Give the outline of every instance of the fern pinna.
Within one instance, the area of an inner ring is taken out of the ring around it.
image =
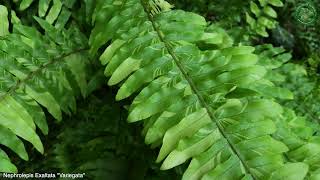
[[[57,28],[62,28],[64,27],[71,16],[71,9],[75,4],[76,0],[37,0],[39,1],[31,0],[23,0],[19,1],[17,0],[13,2],[18,5],[20,11],[29,11],[28,14],[31,18],[35,15],[39,17],[44,18],[48,23],[53,25]],[[34,13],[31,7],[32,3],[36,3],[37,5],[36,11]]]
[[[45,35],[41,34],[35,28],[22,25],[15,16],[11,18],[13,25],[13,32],[9,33],[8,11],[4,6],[0,6],[2,15],[0,25],[1,30],[0,51],[0,144],[6,146],[20,156],[22,159],[27,160],[28,156],[21,138],[31,143],[39,152],[43,153],[44,149],[39,137],[36,132],[36,126],[46,135],[48,132],[48,127],[42,107],[46,108],[49,113],[57,120],[62,120],[62,111],[69,114],[76,109],[75,97],[81,95],[86,96],[88,59],[86,53],[86,38],[75,28],[71,26],[68,30],[65,29],[58,31],[46,21],[38,18],[36,18],[40,25],[45,31]],[[9,158],[4,150],[0,148],[0,172],[16,172],[17,168],[11,163]]]
[[[110,77],[108,85],[120,84],[120,88],[116,96],[117,101],[136,94],[129,111],[128,122],[144,121],[145,142],[154,146],[162,145],[156,162],[164,161],[160,169],[169,169],[179,165],[191,159],[191,163],[184,173],[183,179],[303,179],[308,171],[308,165],[299,162],[293,163],[288,162],[282,154],[289,150],[286,145],[272,137],[277,129],[274,121],[283,113],[281,106],[269,99],[263,99],[261,92],[251,88],[253,84],[261,82],[267,70],[261,66],[257,65],[257,56],[253,54],[254,48],[247,46],[237,46],[223,47],[223,39],[222,35],[207,28],[207,23],[202,16],[180,10],[170,10],[170,5],[162,0],[143,1],[135,0],[107,0],[98,2],[93,14],[93,20],[95,25],[89,40],[91,48],[91,53],[96,53],[100,47],[110,41],[112,42],[105,50],[100,58],[102,64],[107,65],[105,75]]]

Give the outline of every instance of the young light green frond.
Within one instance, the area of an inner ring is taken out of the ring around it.
[[[44,107],[58,121],[62,120],[62,112],[69,113],[76,111],[75,98],[81,94],[86,96],[87,80],[86,74],[88,66],[86,66],[88,60],[85,47],[86,39],[81,36],[73,36],[79,32],[71,28],[67,30],[58,31],[52,26],[44,20],[38,20],[46,27],[45,31],[48,36],[44,36],[33,27],[25,26],[21,24],[13,24],[13,32],[6,35],[0,41],[0,140],[0,144],[6,146],[20,156],[23,160],[28,160],[28,156],[21,138],[31,143],[39,152],[43,153],[44,149],[41,141],[36,132],[37,126],[44,134],[48,134],[48,127],[43,109]],[[16,172],[16,168],[10,162],[9,158],[5,158],[5,154],[3,152],[0,159],[0,172]],[[2,22],[7,21],[7,17],[4,17]]]
[[[245,88],[257,93],[259,98],[265,93],[252,88],[255,83],[262,83],[267,72],[265,68],[257,64],[257,56],[253,54],[254,48],[249,46],[223,46],[200,49],[200,44],[211,45],[220,44],[225,34],[218,36],[219,32],[208,31],[205,19],[198,15],[180,10],[168,10],[156,5],[158,1],[134,0],[119,1],[115,0],[106,0],[95,8],[93,19],[95,26],[90,37],[91,53],[96,53],[100,47],[109,42],[112,44],[106,49],[100,59],[106,66],[105,75],[110,76],[109,85],[121,84],[116,98],[120,100],[138,93],[129,110],[128,122],[144,121],[145,127],[146,143],[162,146],[156,162],[163,162],[161,169],[169,169],[177,166],[191,159],[191,163],[183,175],[183,179],[264,179],[290,176],[290,168],[307,172],[308,166],[302,163],[298,164],[286,164],[282,154],[289,150],[286,145],[272,137],[277,129],[274,120],[278,118],[282,112],[282,107],[271,100],[258,98],[251,93],[237,93],[237,91]],[[234,91],[237,97],[229,97]],[[306,173],[297,178],[303,179]]]
[[[16,172],[18,171],[15,165],[11,163],[11,162],[7,154],[1,149],[0,150],[0,172]]]
[[[0,5],[0,37],[9,34],[9,27],[8,16],[8,12],[6,7],[2,5]]]

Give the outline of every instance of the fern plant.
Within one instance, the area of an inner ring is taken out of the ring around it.
[[[156,150],[149,149],[144,143],[140,133],[140,125],[136,126],[132,124],[128,124],[125,119],[126,115],[126,110],[122,107],[122,103],[117,103],[112,100],[113,96],[112,92],[105,87],[103,87],[83,101],[79,100],[77,106],[77,112],[71,117],[66,117],[66,123],[58,125],[59,128],[53,128],[50,134],[51,138],[45,156],[40,158],[34,153],[30,155],[31,161],[27,163],[25,162],[18,162],[19,168],[21,172],[29,173],[36,172],[49,172],[54,173],[58,172],[79,173],[85,173],[85,179],[89,179],[104,180],[107,176],[109,180],[127,179],[173,179],[180,179],[178,174],[173,171],[160,171],[158,166],[154,162],[156,155]]]
[[[0,146],[0,172],[18,172],[10,159],[13,151],[24,160],[28,159],[25,145],[29,143],[40,152],[44,152],[39,130],[45,135],[49,133],[45,116],[51,116],[59,122],[66,117],[76,111],[76,98],[80,96],[85,97],[92,92],[106,80],[103,74],[108,77],[108,85],[120,88],[114,98],[131,104],[128,108],[128,122],[140,122],[145,143],[160,151],[156,159],[157,163],[163,162],[160,169],[165,170],[174,168],[182,172],[182,179],[314,179],[319,178],[319,128],[317,122],[313,122],[290,103],[298,104],[290,90],[295,90],[284,83],[285,78],[298,77],[283,70],[290,66],[291,54],[283,49],[267,44],[252,46],[254,44],[272,40],[254,36],[257,33],[266,38],[268,29],[275,28],[277,13],[273,7],[282,7],[282,0],[263,0],[243,2],[235,5],[235,18],[228,18],[223,11],[227,5],[206,1],[198,2],[199,6],[207,6],[206,12],[199,11],[212,22],[208,22],[203,16],[177,9],[173,10],[173,6],[164,0],[97,0],[93,1],[39,0],[5,1],[6,6],[0,6]],[[121,119],[116,116],[106,125],[102,117],[118,114],[115,105],[114,114],[102,105],[106,99],[98,100],[92,95],[86,101],[99,106],[92,109],[87,105],[88,111],[95,111],[99,117],[89,116],[91,124],[71,120],[60,127],[65,129],[57,139],[62,142],[51,146],[58,169],[71,172],[82,171],[88,172],[88,178],[103,178],[108,170],[122,170],[111,174],[120,178],[121,172],[129,170],[127,164],[132,162],[135,152],[132,148],[139,148],[141,144],[134,140],[137,135],[125,135],[130,131],[114,130],[119,124]],[[105,67],[104,71],[88,60],[98,58]],[[124,146],[115,143],[124,136],[128,145]],[[139,176],[147,171],[145,169],[133,170]],[[111,159],[119,168],[109,168]],[[67,153],[70,147],[78,150],[77,153]],[[309,61],[315,70],[318,63]],[[88,112],[80,108],[80,112]],[[148,156],[148,161],[153,158]]]
[[[295,99],[288,101],[283,101],[283,105],[290,108],[294,109],[299,116],[303,116],[312,122],[319,123],[319,110],[317,105],[318,99],[319,101],[318,95],[319,89],[318,78],[319,78],[316,74],[312,74],[310,69],[306,69],[303,65],[289,63],[282,67],[277,70],[279,75],[282,77],[277,83],[283,87],[290,89],[294,94]]]
[[[91,96],[88,103],[81,104],[81,108],[78,115],[74,117],[73,123],[68,124],[59,136],[58,144],[55,144],[53,157],[56,163],[55,167],[59,167],[60,171],[67,172],[86,172],[87,179],[99,179],[103,180],[107,177],[114,180],[121,179],[179,179],[177,174],[173,171],[165,172],[159,172],[159,167],[154,164],[156,153],[145,146],[142,138],[140,136],[140,126],[132,126],[125,121],[126,113],[125,109],[120,107],[120,105],[110,100],[112,97],[111,95],[107,96],[105,90],[97,97]],[[80,127],[90,123],[85,130]],[[74,149],[78,149],[78,153],[74,154]],[[78,123],[80,118],[84,118],[82,122]],[[110,104],[106,105],[107,98]],[[143,152],[144,156],[140,156]]]
[[[319,179],[319,164],[320,160],[319,155],[320,150],[318,113],[316,104],[318,87],[317,82],[317,77],[314,75],[308,78],[306,69],[301,65],[287,62],[291,59],[291,54],[286,52],[283,48],[275,48],[270,45],[263,45],[257,47],[256,53],[259,54],[260,63],[270,70],[266,77],[272,82],[289,89],[294,93],[288,93],[286,89],[270,90],[271,91],[277,92],[277,98],[282,98],[281,103],[287,108],[284,108],[284,113],[276,120],[277,130],[273,137],[285,143],[289,149],[285,154],[286,159],[292,162],[303,162],[309,165],[309,179]],[[293,109],[301,116],[297,116],[295,112],[291,109]]]
[[[62,112],[69,113],[74,112],[76,108],[75,98],[80,95],[86,96],[87,80],[86,76],[89,66],[86,50],[86,39],[77,28],[73,27],[58,31],[46,21],[36,18],[39,23],[45,30],[45,36],[34,28],[22,25],[17,22],[13,25],[13,32],[9,32],[8,12],[5,6],[0,6],[1,12],[1,16],[0,27],[1,31],[0,50],[1,61],[0,66],[0,120],[0,143],[13,151],[24,160],[28,160],[28,156],[21,138],[31,143],[39,152],[43,153],[43,147],[39,137],[36,132],[36,128],[39,128],[44,134],[48,134],[48,128],[43,107],[58,121],[62,121]],[[11,162],[5,151],[0,148],[0,172],[15,172],[18,170]]]
[[[284,160],[283,155],[289,149],[281,142],[276,140],[271,136],[277,129],[273,120],[278,118],[282,112],[282,108],[270,99],[260,99],[260,93],[250,88],[251,84],[262,81],[266,71],[262,66],[257,65],[257,56],[253,54],[254,48],[245,46],[218,48],[222,38],[220,34],[208,31],[206,22],[201,16],[179,10],[170,10],[170,6],[167,2],[160,0],[151,1],[137,0],[118,1],[106,0],[97,5],[93,14],[95,25],[89,40],[91,48],[90,52],[95,53],[103,45],[112,40],[112,42],[100,57],[102,64],[106,65],[105,76],[111,76],[108,85],[120,84],[120,88],[116,96],[117,101],[138,93],[134,99],[130,108],[128,122],[144,121],[144,133],[146,143],[155,146],[162,145],[156,162],[164,161],[160,169],[170,169],[192,159],[189,166],[183,175],[183,179],[282,179],[303,179],[308,171],[308,166],[303,163],[289,163]],[[198,43],[207,44],[206,49],[199,49]]]

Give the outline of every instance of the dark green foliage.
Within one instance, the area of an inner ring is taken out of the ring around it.
[[[294,32],[299,42],[302,46],[304,51],[310,54],[314,53],[319,55],[320,41],[320,31],[318,27],[320,26],[320,1],[318,0],[310,0],[308,1],[298,1],[295,6],[297,7],[293,9],[294,13],[300,10],[299,7],[306,6],[307,11],[299,16],[299,15],[292,14],[296,17],[294,23],[295,27]],[[308,13],[312,13],[313,12],[315,13],[315,17],[311,17],[310,22],[309,24],[304,24],[300,22],[296,19],[298,18],[302,18],[304,16],[308,16],[307,12]]]
[[[113,101],[111,91],[103,88],[99,91],[94,93],[96,95],[89,96],[88,99],[79,103],[77,113],[71,118],[66,118],[67,123],[61,126],[53,125],[60,128],[50,133],[52,144],[49,146],[43,161],[35,159],[28,164],[20,161],[20,167],[23,172],[56,172],[85,173],[88,179],[104,180],[106,176],[109,180],[128,179],[179,179],[174,171],[168,172],[160,172],[154,161],[156,157],[156,153],[148,148],[144,143],[140,135],[141,127],[138,125],[134,126],[129,124],[125,121],[126,111],[120,104]],[[37,158],[36,153],[30,158]]]
[[[320,0],[292,0],[290,1],[285,1],[284,8],[279,11],[279,22],[283,31],[286,31],[285,34],[290,34],[290,39],[295,39],[294,43],[295,47],[291,46],[295,51],[294,54],[300,58],[302,57],[304,58],[309,56],[313,54],[319,54],[319,50],[320,44],[319,46],[320,33],[319,29],[320,21]],[[315,13],[315,16],[311,16],[310,13],[312,14]],[[311,18],[305,20],[304,17]],[[278,38],[276,35],[274,38]]]
[[[256,35],[268,37],[268,33],[267,30],[276,28],[277,23],[276,19],[277,17],[277,13],[273,7],[282,7],[284,3],[280,0],[253,0],[247,1],[235,0],[211,1],[207,0],[197,1],[173,1],[169,1],[174,4],[178,7],[189,11],[193,11],[199,13],[208,19],[214,22],[218,22],[224,27],[228,28],[242,27],[238,29],[238,32],[241,28],[245,28],[241,35],[247,36],[244,38],[252,38]]]
[[[319,101],[318,96],[319,92],[319,88],[318,75],[314,75],[308,72],[303,66],[295,64],[287,64],[279,69],[279,71],[283,79],[283,80],[278,82],[284,87],[290,89],[294,94],[295,99],[292,101],[285,101],[283,102],[285,106],[296,110],[296,113],[299,115],[304,116],[311,121],[316,123],[320,122],[319,106],[317,104]]]

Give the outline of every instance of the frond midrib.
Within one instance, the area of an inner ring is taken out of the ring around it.
[[[81,49],[77,49],[68,53],[63,54],[60,56],[53,58],[46,63],[40,65],[38,69],[27,74],[26,78],[22,80],[18,80],[17,83],[9,88],[6,93],[0,96],[0,102],[5,99],[5,97],[15,92],[19,87],[27,82],[35,76],[40,72],[45,69],[49,66],[53,64],[57,63],[61,61],[65,58],[71,55],[85,51],[89,49],[90,48],[79,48]],[[8,52],[2,51],[3,52],[7,53]]]
[[[249,173],[254,180],[256,179],[252,174],[250,171],[250,167],[247,166],[247,165],[236,148],[228,137],[224,132],[223,129],[219,123],[217,123],[217,120],[214,115],[211,111],[209,106],[205,101],[203,97],[200,93],[193,81],[189,76],[185,69],[184,68],[180,63],[179,59],[175,54],[172,48],[168,42],[164,38],[163,34],[157,26],[150,11],[148,4],[145,0],[140,0],[141,3],[146,13],[149,20],[152,24],[154,31],[156,31],[159,38],[164,44],[165,47],[172,58],[185,79],[186,79],[192,90],[199,100],[200,104],[205,108],[211,120],[216,124],[218,129],[220,133],[227,142],[231,150],[238,158],[243,166],[247,175]]]

